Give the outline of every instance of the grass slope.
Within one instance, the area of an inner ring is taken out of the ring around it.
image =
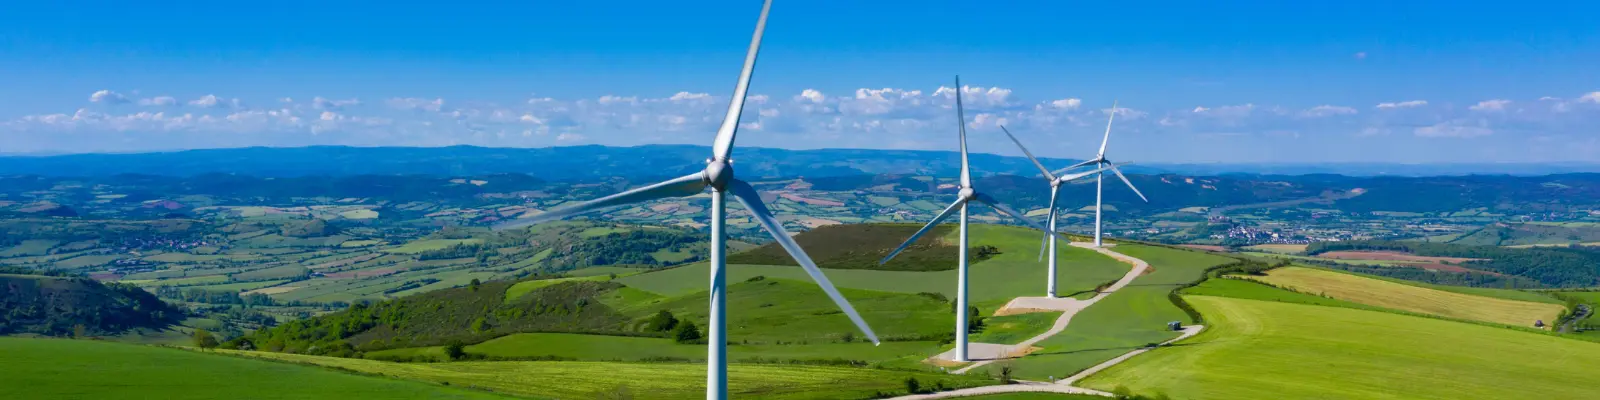
[[[1198,279],[1208,267],[1229,263],[1234,259],[1202,252],[1132,244],[1120,244],[1112,250],[1147,261],[1153,270],[1127,286],[1079,313],[1063,332],[1039,343],[1043,349],[1010,362],[1017,377],[1024,379],[1045,379],[1049,377],[1065,377],[1149,343],[1160,342],[1176,337],[1177,333],[1165,330],[1165,323],[1172,321],[1188,322],[1188,316],[1167,298],[1171,290]],[[988,369],[994,373],[999,366],[991,365]]]
[[[730,341],[802,341],[813,342],[838,340],[846,334],[865,339],[824,292],[813,283],[786,279],[766,279],[761,281],[735,283],[728,286],[727,321]],[[847,289],[840,289],[842,293],[881,338],[919,339],[932,335],[941,335],[955,325],[950,303],[919,295]],[[706,327],[708,298],[706,291],[638,307],[623,307],[621,312],[638,317],[653,315],[659,310],[668,310],[681,319],[687,319],[702,327]]]
[[[695,399],[704,397],[706,368],[703,364],[679,363],[551,362],[489,362],[401,363],[277,353],[233,352],[244,355],[342,368],[355,371],[427,382],[449,382],[454,386],[469,386],[517,396],[570,399],[595,398],[626,392],[635,398],[664,399]],[[904,379],[914,377],[923,383],[943,382],[946,387],[958,388],[995,384],[993,379],[932,372],[913,372],[841,367],[782,365],[733,364],[728,367],[729,393],[732,398],[791,399],[836,399],[869,398],[878,392],[904,392]]]
[[[1142,355],[1087,379],[1082,386],[1108,391],[1121,384],[1146,396],[1161,393],[1184,399],[1281,399],[1285,398],[1480,399],[1583,398],[1594,395],[1592,371],[1600,369],[1600,345],[1558,337],[1478,325],[1363,310],[1208,296],[1185,296],[1212,324],[1204,333],[1179,345]]]
[[[666,358],[674,358],[699,361],[705,359],[707,350],[704,344],[679,344],[669,338],[631,337],[554,333],[525,333],[505,336],[464,348],[469,353],[511,358],[560,357],[583,361],[635,361]],[[900,358],[910,354],[922,354],[936,350],[938,346],[933,342],[887,342],[880,346],[873,346],[869,343],[825,343],[801,345],[733,345],[728,348],[729,358],[736,361],[755,358],[789,360],[823,360],[842,359],[875,362]],[[443,347],[435,347],[397,349],[366,353],[368,358],[377,359],[425,356],[439,361],[444,358]]]
[[[1338,299],[1380,307],[1460,319],[1473,320],[1519,326],[1531,326],[1536,319],[1550,324],[1564,308],[1558,304],[1527,302],[1449,292],[1319,269],[1296,267],[1287,267],[1269,271],[1266,276],[1252,278],[1305,293],[1315,293]]]
[[[987,313],[1015,297],[1043,295],[1046,269],[1038,260],[1040,237],[1038,232],[1024,228],[998,225],[973,224],[970,237],[972,246],[994,245],[1002,253],[984,261],[972,264],[969,277],[970,295],[975,304]],[[887,271],[854,269],[844,270],[832,269],[824,272],[837,287],[903,293],[934,292],[954,299],[956,288],[956,271]],[[1127,272],[1129,266],[1092,251],[1068,246],[1058,246],[1058,281],[1062,295],[1091,290],[1103,283],[1115,280]],[[677,296],[706,290],[708,271],[706,263],[697,263],[681,267],[619,278],[619,282],[635,288],[667,296]],[[784,278],[809,281],[809,277],[799,268],[790,266],[729,264],[726,272],[731,283],[757,276]],[[953,263],[953,258],[937,262]]]
[[[180,350],[105,342],[41,339],[0,338],[0,398],[156,398],[169,400],[234,398],[265,399],[336,399],[359,398],[408,399],[474,399],[501,398],[490,394],[459,390],[412,382],[353,375],[320,368],[205,354]]]

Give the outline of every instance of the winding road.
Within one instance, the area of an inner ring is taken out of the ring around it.
[[[1113,251],[1105,247],[1094,247],[1091,243],[1073,242],[1073,246],[1093,250],[1133,266],[1128,273],[1116,282],[1090,299],[1082,300],[1062,298],[1021,297],[1013,300],[1001,309],[1038,309],[1059,310],[1063,313],[1046,332],[1013,345],[1006,346],[991,358],[978,361],[951,372],[957,374],[965,373],[1001,359],[1010,358],[1009,354],[1020,350],[1025,351],[1037,343],[1062,332],[1070,323],[1073,316],[1082,310],[1130,284],[1150,268],[1145,261]],[[1151,349],[1141,348],[1089,368],[1070,377],[1052,382],[1022,381],[1012,384],[980,387],[935,393],[903,396],[892,399],[934,399],[1017,392],[1046,392],[1095,395],[1111,397],[1110,393],[1072,386],[1078,381]],[[1197,325],[1183,327],[1183,335],[1160,344],[1164,345],[1188,338],[1200,332],[1204,327]]]

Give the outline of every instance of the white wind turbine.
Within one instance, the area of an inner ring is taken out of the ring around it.
[[[726,289],[725,262],[725,213],[726,197],[730,194],[745,207],[760,224],[796,261],[874,344],[880,343],[877,336],[810,258],[789,235],[761,200],[756,190],[746,182],[735,178],[730,157],[742,109],[755,64],[771,1],[767,0],[762,9],[730,106],[715,139],[712,155],[703,171],[549,212],[501,226],[500,229],[525,226],[612,206],[635,203],[664,198],[693,196],[711,188],[710,231],[710,297],[709,314],[707,399],[719,400],[727,398],[726,320],[725,315]]]
[[[1096,182],[1097,186],[1096,190],[1094,244],[1097,248],[1102,246],[1102,219],[1103,181],[1104,177],[1103,170],[1109,169],[1143,200],[1148,203],[1147,198],[1121,173],[1117,166],[1105,157],[1106,149],[1112,124],[1118,109],[1114,101],[1108,121],[1103,140],[1096,157],[1054,172],[1060,174],[1068,170],[1084,166],[1096,165],[1101,167],[1101,171],[1097,175]]]
[[[1033,156],[1029,150],[1003,126],[1000,127],[1006,134],[1040,170],[1051,187],[1050,199],[1048,204],[1047,227],[1047,232],[1056,232],[1056,210],[1058,194],[1062,185],[1107,170],[1103,166],[1095,170],[1058,176],[1045,168],[1039,160]],[[1057,296],[1057,240],[1051,240],[1051,235],[1047,233],[1041,246],[1041,259],[1048,250],[1047,287],[1047,297],[1053,298]]]
[[[957,199],[926,225],[912,235],[902,244],[880,260],[880,264],[886,263],[959,209],[958,288],[956,310],[956,361],[969,361],[967,332],[968,286],[968,202],[975,200],[1022,221],[1035,229],[1045,230],[1042,226],[1026,218],[1016,211],[1000,203],[991,196],[976,191],[972,184],[966,143],[965,122],[961,98],[962,86],[956,76],[956,108],[958,115],[958,129],[960,140],[961,163],[960,176],[960,188]],[[1054,235],[1047,231],[1046,235]]]

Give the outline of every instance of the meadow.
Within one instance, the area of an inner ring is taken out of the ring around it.
[[[1142,395],[1161,393],[1185,399],[1381,398],[1390,399],[1432,399],[1463,398],[1486,399],[1583,398],[1593,395],[1593,371],[1600,368],[1600,345],[1548,335],[1473,324],[1364,310],[1222,297],[1189,295],[1184,297],[1207,318],[1208,329],[1196,337],[1135,358],[1086,379],[1081,386],[1108,391],[1123,385]]]
[[[704,344],[681,344],[667,338],[613,336],[555,333],[525,333],[504,336],[464,348],[467,353],[506,358],[558,357],[578,361],[640,361],[669,358],[688,360],[704,360],[707,350]],[[926,354],[937,350],[938,346],[935,342],[886,342],[877,347],[865,342],[850,343],[830,343],[771,345],[729,345],[728,352],[730,360],[738,361],[756,358],[778,360],[849,360],[871,362],[892,360],[912,355]],[[443,361],[445,357],[443,348],[438,346],[377,351],[367,353],[367,359],[411,358],[421,356]]]
[[[635,398],[666,399],[695,399],[704,397],[706,365],[697,363],[631,363],[564,361],[517,361],[426,363],[402,363],[277,353],[228,351],[232,354],[333,367],[364,373],[455,386],[467,386],[511,395],[539,398],[599,398],[624,392]],[[949,388],[959,388],[997,384],[992,378],[941,373],[824,366],[730,363],[728,375],[730,398],[790,399],[835,399],[868,398],[880,392],[904,393],[904,380],[914,377],[929,387],[937,383]]]
[[[1551,324],[1564,308],[1558,304],[1529,302],[1478,296],[1432,289],[1327,270],[1301,267],[1287,267],[1269,271],[1266,276],[1250,277],[1280,287],[1373,306],[1452,318],[1487,322],[1518,326],[1532,326],[1537,319]]]
[[[85,340],[0,338],[0,398],[128,398],[195,399],[239,398],[262,399],[337,399],[360,398],[409,399],[487,399],[504,397],[491,394],[392,379],[354,375],[322,368],[164,348]]]
[[[1188,316],[1168,299],[1168,294],[1174,289],[1200,278],[1208,267],[1234,262],[1232,258],[1195,251],[1124,243],[1112,248],[1117,252],[1146,261],[1153,270],[1127,286],[1074,316],[1072,323],[1062,332],[1037,344],[1043,349],[1003,364],[1009,364],[1018,378],[1041,380],[1051,377],[1062,378],[1150,343],[1157,343],[1174,338],[1178,333],[1166,330],[1166,323],[1173,321],[1190,323]],[[984,368],[994,374],[1001,365],[997,363]]]
[[[1040,240],[1038,231],[1002,225],[974,224],[970,234],[971,246],[994,246],[1001,252],[992,258],[972,264],[969,275],[970,293],[973,303],[988,314],[1015,297],[1044,295],[1046,268],[1038,260]],[[956,271],[890,271],[855,269],[827,269],[825,274],[837,287],[900,293],[938,293],[954,300],[956,288]],[[1091,291],[1099,285],[1116,280],[1128,271],[1128,265],[1091,251],[1070,246],[1058,246],[1058,294],[1065,295]],[[696,263],[680,267],[621,278],[617,281],[631,287],[666,296],[677,296],[706,290],[709,273],[707,263]],[[794,266],[730,264],[726,270],[729,282],[736,282],[759,276],[810,281],[802,269]],[[889,248],[862,248],[853,251],[870,252],[886,252]]]

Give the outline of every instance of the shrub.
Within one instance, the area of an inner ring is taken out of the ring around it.
[[[692,343],[702,338],[700,331],[691,321],[681,321],[674,330],[672,337],[679,343]]]
[[[215,337],[209,332],[204,329],[196,329],[192,339],[195,346],[207,350],[218,347],[219,343]]]
[[[451,341],[444,348],[446,355],[449,360],[458,360],[465,357],[464,344],[459,341]]]
[[[921,385],[919,381],[914,377],[909,377],[904,381],[908,394],[916,394],[921,392]]]

